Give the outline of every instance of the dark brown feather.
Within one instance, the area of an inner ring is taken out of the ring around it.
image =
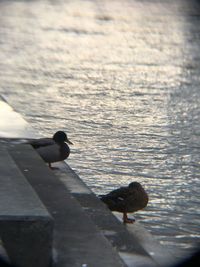
[[[129,184],[129,186],[120,188],[112,191],[106,195],[101,196],[101,200],[107,205],[109,209],[113,211],[124,212],[128,212],[128,213],[137,211],[142,209],[146,207],[148,202],[148,196],[146,192],[139,182],[134,182]]]

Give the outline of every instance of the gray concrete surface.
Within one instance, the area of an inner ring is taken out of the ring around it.
[[[55,221],[53,242],[54,252],[54,265],[61,267],[68,266],[73,267],[79,267],[83,265],[99,267],[105,266],[109,267],[113,266],[120,267],[125,265],[119,256],[117,252],[98,229],[90,218],[84,211],[78,202],[70,193],[60,180],[56,178],[52,171],[47,167],[37,153],[28,145],[18,145],[10,148],[9,152],[14,159],[20,170],[23,172],[27,179],[51,214]]]
[[[31,266],[32,267],[36,266],[41,267],[46,267],[50,265],[52,258],[52,248],[53,226],[53,220],[52,218],[32,188],[20,171],[5,148],[0,145],[0,234],[3,244],[12,263],[18,266],[23,267]]]
[[[6,99],[4,96],[0,95],[0,137],[3,138],[25,138],[29,137],[30,138],[34,138],[38,137],[38,133],[23,119],[21,115],[14,110],[13,109],[6,101]]]
[[[62,180],[71,193],[79,202],[86,212],[93,220],[103,234],[109,241],[112,245],[118,249],[120,255],[127,264],[129,266],[143,264],[147,266],[153,262],[154,265],[167,266],[174,264],[177,260],[175,256],[165,247],[160,244],[142,225],[142,224],[136,221],[134,224],[126,225],[122,225],[122,216],[120,213],[114,212],[112,217],[111,213],[104,204],[100,202],[98,198],[94,194],[85,184],[75,172],[65,162],[55,163],[59,170],[54,172],[58,178]],[[146,258],[146,254],[141,252],[144,251],[152,258]]]

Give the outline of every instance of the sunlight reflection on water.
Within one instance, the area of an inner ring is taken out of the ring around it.
[[[2,13],[0,21],[0,33],[2,37],[0,44],[0,85],[0,92],[6,95],[11,103],[32,125],[41,134],[50,135],[57,129],[66,130],[74,145],[68,162],[88,185],[97,193],[105,193],[132,180],[139,180],[150,194],[150,202],[147,208],[136,215],[149,230],[172,249],[177,246],[184,251],[194,246],[200,238],[199,227],[200,220],[199,213],[199,162],[200,117],[199,64],[199,9],[186,1],[125,1],[122,6],[121,1],[97,1],[66,1],[53,2],[39,1],[17,2],[13,1],[0,2]]]

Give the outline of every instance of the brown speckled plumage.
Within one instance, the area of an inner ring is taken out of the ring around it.
[[[126,187],[122,187],[118,189],[112,191],[106,195],[101,196],[101,200],[106,204],[111,211],[116,211],[120,212],[124,214],[124,223],[131,222],[127,217],[127,213],[130,213],[135,212],[142,209],[146,207],[148,202],[148,196],[146,192],[140,183],[136,182],[132,182]]]

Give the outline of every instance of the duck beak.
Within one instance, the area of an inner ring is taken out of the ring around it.
[[[67,138],[65,141],[69,144],[73,145],[73,143]]]

